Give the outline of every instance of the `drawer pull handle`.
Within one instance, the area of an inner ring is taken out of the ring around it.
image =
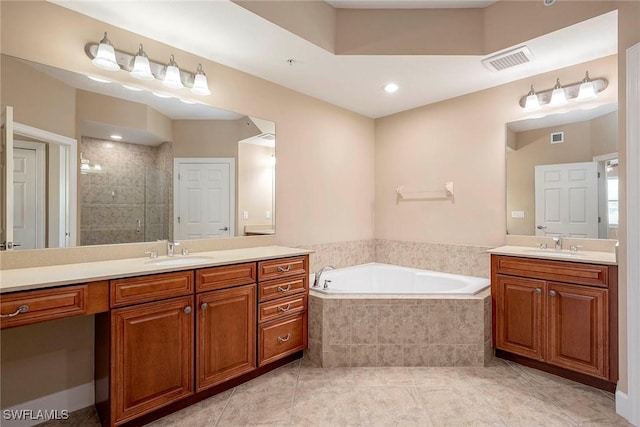
[[[283,288],[280,286],[277,287],[278,292],[286,292],[290,290],[291,289],[291,285],[289,284],[284,288]]]
[[[549,294],[551,297],[555,297],[557,293],[555,292],[557,291],[551,290],[549,293]]]
[[[183,310],[183,311],[185,314],[189,314],[193,311],[192,310],[191,306],[186,306]]]
[[[291,307],[291,303],[288,303],[286,307],[280,306],[277,307],[277,310],[280,312],[284,312],[289,311]]]
[[[291,265],[287,265],[286,267],[278,266],[277,269],[278,272],[286,272],[290,271],[291,267]]]
[[[20,305],[17,310],[13,313],[9,314],[0,314],[0,318],[9,318],[14,317],[22,313],[28,312],[30,310],[29,309],[28,305]]]
[[[283,338],[279,336],[278,335],[277,340],[279,343],[283,343],[289,341],[291,337],[291,333],[288,333],[286,337],[284,338]]]
[[[536,294],[540,294],[542,293],[542,289],[540,288],[536,288],[535,290]]]
[[[205,302],[201,304],[201,310],[206,310],[208,307],[208,303]]]

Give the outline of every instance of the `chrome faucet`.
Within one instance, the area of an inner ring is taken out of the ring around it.
[[[553,237],[553,241],[555,245],[555,250],[559,251],[562,250],[562,236],[556,236],[558,237]]]
[[[167,254],[169,257],[173,257],[175,248],[180,245],[180,243],[169,240],[167,242]]]
[[[335,269],[336,268],[330,265],[328,265],[323,267],[316,273],[314,283],[312,287],[316,288],[319,287],[320,287],[320,280],[322,273],[323,273],[327,270],[331,269]]]

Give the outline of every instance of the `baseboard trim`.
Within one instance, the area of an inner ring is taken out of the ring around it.
[[[25,420],[11,420],[5,419],[5,411],[22,411],[55,410],[60,411],[65,410],[69,413],[94,405],[94,382],[92,381],[75,387],[57,392],[44,396],[6,408],[2,409],[2,418],[0,423],[4,427],[29,427],[47,421],[43,419]]]
[[[615,399],[616,413],[621,416],[630,421],[632,415],[631,411],[629,398],[627,394],[623,392],[618,390],[615,394]]]

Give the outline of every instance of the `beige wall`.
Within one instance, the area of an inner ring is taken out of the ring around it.
[[[179,158],[202,157],[228,157],[237,158],[237,147],[239,139],[239,129],[238,122],[234,120],[173,120],[173,127],[174,143],[173,148],[175,157]]]
[[[238,186],[237,235],[244,235],[244,226],[263,225],[271,229],[274,211],[272,200],[274,185],[273,177],[274,165],[273,161],[275,152],[274,148],[247,143],[239,143],[238,148]],[[243,211],[247,211],[250,216],[246,221],[243,217]],[[270,211],[271,219],[266,219],[266,211]]]
[[[535,235],[535,194],[534,171],[536,165],[541,165],[582,162],[591,162],[594,156],[617,152],[617,112],[613,112],[596,119],[575,123],[515,133],[517,150],[507,151],[506,156],[506,177],[507,183],[506,208],[507,234]],[[551,132],[564,132],[565,143],[551,145],[549,141]],[[521,219],[511,217],[511,211],[525,211],[525,218]]]

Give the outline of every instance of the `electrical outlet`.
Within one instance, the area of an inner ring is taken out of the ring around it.
[[[244,220],[248,220],[249,218],[249,212],[247,211],[243,211],[243,218]]]
[[[512,211],[511,213],[511,217],[513,218],[524,219],[525,217],[525,212],[523,211]]]
[[[271,219],[271,211],[266,211],[265,214],[265,218],[267,219]]]

